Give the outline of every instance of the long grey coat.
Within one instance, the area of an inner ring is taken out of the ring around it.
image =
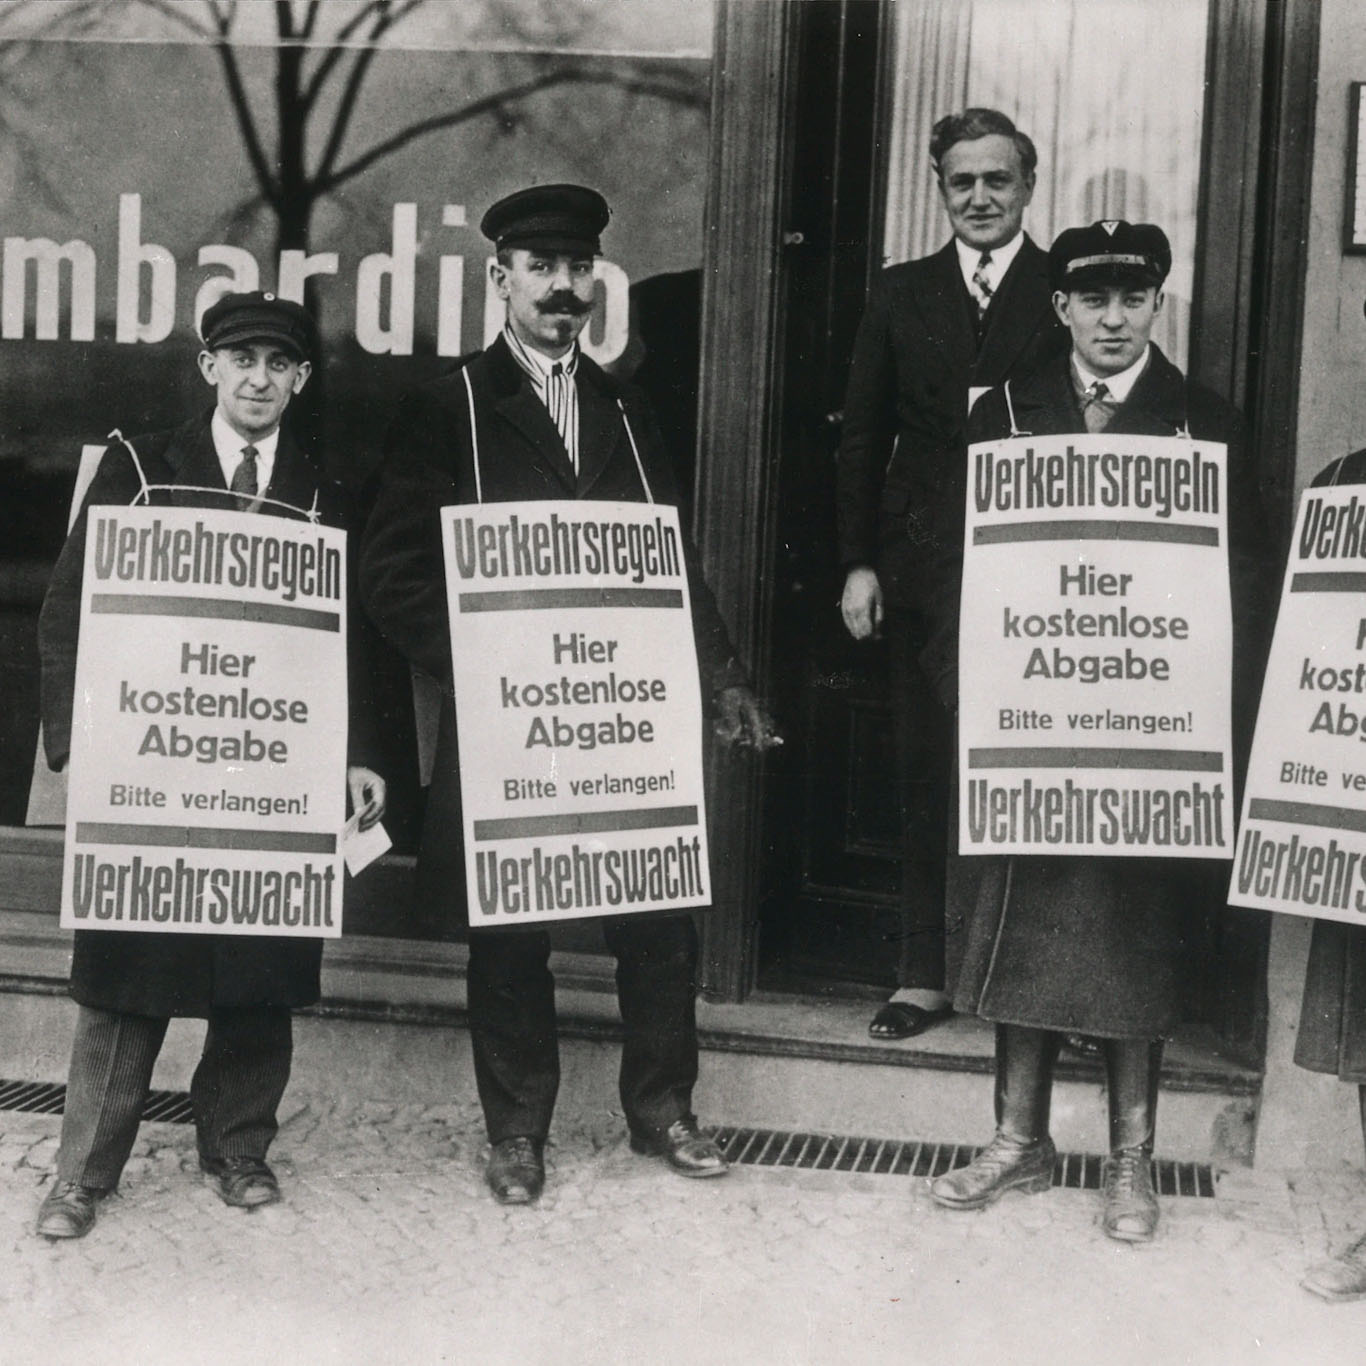
[[[148,1016],[207,1016],[211,1008],[267,1005],[296,1007],[314,1003],[320,995],[321,940],[251,936],[82,930],[75,933],[70,994],[82,1005]],[[39,620],[44,737],[50,766],[61,769],[69,756],[87,512],[96,505],[128,506],[142,487],[126,447],[116,444],[105,451],[81,510],[54,568]],[[151,505],[222,507],[224,500],[186,488],[226,489],[210,430],[211,410],[180,427],[132,438],[149,482],[166,487],[150,495]],[[341,489],[321,474],[286,433],[282,431],[268,493],[271,498],[305,509],[316,500],[324,524],[344,526],[345,504]],[[352,692],[351,761],[367,762],[359,736],[367,727],[364,703]],[[259,515],[277,515],[268,503]]]
[[[1204,861],[1135,858],[955,856],[949,869],[949,926],[961,925],[961,958],[955,993],[955,1008],[995,1021],[1109,1037],[1158,1038],[1180,1019],[1183,946],[1197,931],[1196,901],[1216,864]],[[1237,661],[1258,662],[1265,630],[1267,554],[1254,474],[1247,464],[1237,413],[1215,395],[1186,381],[1154,346],[1149,365],[1111,421],[1110,432],[1172,436],[1186,424],[1195,438],[1229,443],[1230,550]],[[1068,356],[1047,363],[1032,380],[1010,387],[1019,429],[1037,435],[1085,431],[1072,388]],[[961,565],[961,522],[956,539],[942,555],[935,637],[927,653],[928,672],[957,695],[957,604]],[[970,441],[1005,437],[1011,429],[1002,390],[981,399],[968,426]],[[1250,713],[1255,680],[1244,667],[1235,680],[1235,716]]]
[[[1308,1069],[1337,1075],[1343,1081],[1366,1084],[1366,927],[1318,919],[1314,924],[1295,1051],[1295,1063]],[[1314,487],[1366,483],[1366,450],[1360,450],[1329,465],[1313,479]]]

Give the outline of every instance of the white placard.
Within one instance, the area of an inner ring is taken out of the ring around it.
[[[448,507],[442,513],[458,734],[469,920],[476,927],[707,905],[710,897],[702,760],[701,702],[686,573],[676,509],[662,505],[581,501],[545,501]]]
[[[1366,668],[1366,489],[1349,486],[1307,490],[1301,499],[1256,726],[1229,895],[1232,903],[1354,923],[1366,921]]]
[[[61,917],[63,927],[135,931],[322,937],[340,936],[347,723],[345,533],[333,528],[240,512],[179,508],[92,507],[88,519],[72,734]]]
[[[1226,446],[1183,438],[1083,433],[979,443],[970,447],[959,647],[960,852],[971,854],[1084,854],[1168,857],[1230,857],[1233,843],[1231,781],[1231,617],[1227,551]]]

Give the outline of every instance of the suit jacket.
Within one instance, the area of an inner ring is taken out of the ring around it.
[[[1067,345],[1067,335],[1052,310],[1046,254],[1026,237],[991,303],[979,347],[974,332],[975,305],[964,284],[953,240],[934,255],[885,269],[875,284],[856,337],[846,397],[837,472],[838,551],[843,565],[876,565],[889,604],[921,608],[924,589],[922,573],[934,511],[943,503],[962,452],[970,388],[993,386],[1028,373]]]
[[[206,1016],[211,1007],[258,1005],[302,1006],[318,1000],[321,940],[83,930],[76,931],[70,991],[81,1005],[153,1016]],[[47,755],[51,767],[63,768],[69,755],[87,518],[91,506],[128,506],[138,496],[142,485],[125,445],[107,447],[81,509],[56,563],[40,614],[41,706]],[[211,409],[178,428],[135,437],[132,442],[150,484],[172,486],[149,496],[152,505],[186,507],[229,505],[214,496],[191,491],[191,487],[227,490],[210,431]],[[316,502],[324,524],[345,526],[346,505],[340,488],[324,477],[282,430],[267,495],[305,510]],[[364,699],[353,696],[349,746],[354,762],[364,762],[369,755]],[[270,504],[262,504],[262,515],[277,515]]]
[[[1112,857],[958,856],[950,882],[950,917],[965,919],[963,962],[957,979],[956,1004],[992,1020],[1106,1036],[1156,1038],[1180,1019],[1186,939],[1197,932],[1193,910],[1222,899],[1227,865],[1212,861]],[[1106,433],[1170,436],[1185,428],[1196,439],[1228,443],[1230,573],[1234,629],[1234,751],[1241,756],[1249,739],[1266,629],[1271,557],[1241,420],[1229,403],[1183,376],[1154,346],[1148,365],[1112,418]],[[968,424],[969,441],[1001,439],[1014,430],[1037,437],[1086,431],[1072,384],[1069,356],[1057,356],[1029,379],[1010,386],[1010,405],[1001,389],[982,397]],[[964,488],[959,501],[957,552],[938,559],[931,669],[945,697],[955,692]]]
[[[587,357],[580,357],[577,376],[580,468],[576,475],[552,419],[501,337],[490,347],[403,399],[391,429],[361,547],[360,590],[365,607],[378,628],[409,661],[441,684],[443,707],[417,877],[418,906],[437,909],[441,922],[464,917],[460,804],[449,631],[439,513],[443,506],[478,502],[468,399],[462,369],[471,377],[478,431],[479,481],[484,502],[559,499],[647,500],[623,418],[628,417],[655,502],[677,506],[678,495],[662,437],[641,393],[612,379]],[[694,630],[704,695],[745,681],[713,598],[702,577],[686,530],[684,539]]]

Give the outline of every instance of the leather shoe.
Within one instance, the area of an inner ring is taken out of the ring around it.
[[[978,1209],[990,1204],[1013,1188],[1031,1194],[1046,1191],[1051,1185],[1056,1152],[1052,1139],[1022,1140],[998,1130],[993,1138],[971,1163],[932,1179],[929,1192],[938,1205],[954,1209]]]
[[[868,1032],[872,1038],[882,1040],[899,1040],[917,1036],[934,1024],[951,1016],[953,1011],[951,1004],[932,1010],[907,1002],[888,1001],[877,1011],[869,1025]]]
[[[74,1182],[56,1182],[40,1206],[36,1227],[36,1233],[50,1239],[71,1239],[83,1237],[95,1225],[97,1214],[97,1203],[107,1192],[103,1189],[87,1186]]]
[[[281,1197],[278,1181],[272,1169],[260,1157],[242,1156],[211,1158],[200,1155],[200,1167],[222,1200],[230,1206],[248,1209],[256,1208],[279,1201]]]
[[[678,1174],[693,1178],[705,1178],[725,1175],[729,1169],[729,1163],[718,1144],[699,1130],[695,1118],[685,1117],[676,1120],[658,1136],[643,1136],[633,1132],[630,1136],[630,1148],[638,1154],[660,1156]]]
[[[1322,1299],[1334,1302],[1352,1301],[1366,1297],[1366,1238],[1361,1238],[1343,1251],[1338,1257],[1319,1263],[1310,1269],[1300,1283],[1302,1287]]]
[[[493,1145],[486,1169],[486,1182],[499,1203],[506,1205],[523,1205],[535,1201],[542,1192],[545,1179],[542,1141],[528,1136],[515,1136],[501,1141]]]
[[[1159,1217],[1159,1207],[1152,1181],[1150,1154],[1143,1148],[1123,1148],[1115,1151],[1106,1160],[1103,1171],[1104,1206],[1103,1227],[1106,1234],[1112,1238],[1127,1242],[1147,1242],[1153,1239]]]

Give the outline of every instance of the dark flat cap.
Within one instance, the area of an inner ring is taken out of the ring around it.
[[[1168,238],[1161,228],[1153,224],[1131,223],[1121,220],[1102,220],[1085,227],[1068,228],[1058,235],[1049,251],[1049,272],[1052,288],[1063,291],[1096,284],[1122,284],[1137,282],[1160,287],[1170,271],[1172,258]]]
[[[274,341],[302,360],[311,359],[316,351],[316,327],[310,313],[300,305],[269,292],[254,291],[226,294],[205,311],[201,320],[201,336],[207,350],[254,341]]]
[[[610,209],[602,195],[592,189],[570,184],[532,186],[507,196],[488,208],[481,222],[481,230],[499,249],[516,247],[571,252],[585,250],[594,255],[601,253],[600,235],[610,220]]]

